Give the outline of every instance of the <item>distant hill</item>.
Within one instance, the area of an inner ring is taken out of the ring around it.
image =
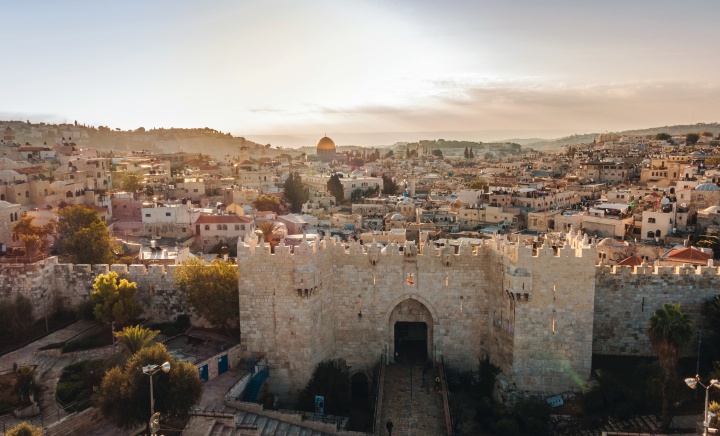
[[[92,147],[99,150],[123,153],[145,150],[155,153],[173,153],[183,151],[191,153],[203,153],[217,158],[227,155],[233,156],[238,154],[240,147],[259,149],[265,147],[254,142],[209,128],[182,129],[178,128],[160,129],[145,129],[127,130],[111,129],[105,126],[87,126],[79,124],[57,124],[33,123],[18,121],[0,121],[0,126],[10,127],[14,130],[17,143],[29,143],[33,145],[53,144],[64,139],[77,144],[81,147]]]
[[[635,136],[653,136],[659,133],[667,133],[671,135],[683,135],[689,133],[699,133],[705,131],[712,132],[716,137],[720,131],[720,123],[699,123],[693,124],[667,126],[642,129],[628,130],[616,132],[605,132],[608,133],[615,133],[620,135]],[[558,149],[563,146],[587,143],[590,143],[598,137],[601,133],[592,133],[588,134],[574,135],[552,140],[544,140],[528,143],[527,146],[535,149],[548,151]]]

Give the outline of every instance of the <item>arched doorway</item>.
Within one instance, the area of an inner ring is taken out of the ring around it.
[[[373,412],[373,402],[371,402],[371,388],[370,377],[365,372],[359,371],[351,376],[351,401],[349,417],[348,429],[355,431],[367,432],[372,430]]]
[[[416,299],[408,298],[395,306],[391,313],[389,321],[390,342],[392,351],[391,358],[395,358],[401,363],[422,363],[428,360],[434,361],[433,356],[433,317],[427,306]]]

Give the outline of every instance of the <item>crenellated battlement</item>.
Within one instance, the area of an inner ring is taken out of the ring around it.
[[[720,276],[720,267],[712,266],[695,266],[691,264],[686,264],[674,266],[664,266],[650,265],[643,263],[637,266],[596,265],[596,275],[643,276],[691,276],[714,277]]]

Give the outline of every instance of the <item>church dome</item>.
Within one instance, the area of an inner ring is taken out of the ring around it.
[[[332,139],[328,138],[330,137],[325,136],[318,141],[316,148],[319,152],[320,150],[327,151],[333,151],[333,153],[336,149],[336,146]]]
[[[720,191],[720,189],[717,185],[710,183],[704,183],[699,185],[694,189],[697,191]]]

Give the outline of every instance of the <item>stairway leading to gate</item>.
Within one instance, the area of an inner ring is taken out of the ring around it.
[[[441,392],[435,390],[434,380],[438,373],[437,368],[428,368],[425,372],[422,365],[391,364],[386,367],[383,391],[382,417],[377,433],[381,435],[386,435],[385,425],[389,419],[394,423],[393,436],[415,436],[434,435],[441,436],[446,433],[444,409],[442,396]]]

